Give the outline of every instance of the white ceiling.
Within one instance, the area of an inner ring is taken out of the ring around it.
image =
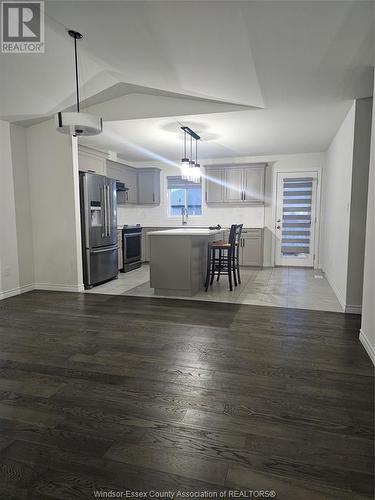
[[[325,150],[348,109],[348,100],[371,95],[373,64],[374,3],[370,1],[201,1],[146,2],[138,1],[116,1],[74,2],[46,1],[46,51],[45,55],[0,55],[0,116],[11,121],[43,118],[72,104],[74,95],[71,39],[65,33],[64,26],[82,31],[86,35],[80,46],[80,62],[83,99],[104,117],[106,133],[90,143],[120,152],[130,160],[150,159],[150,153],[175,159],[181,155],[177,121],[190,122],[202,133],[202,157],[218,157]]]
[[[162,118],[116,121],[106,122],[103,134],[80,141],[89,146],[98,148],[104,151],[112,150],[117,152],[130,161],[167,159],[175,162],[181,159],[183,145],[180,124],[189,126],[202,137],[199,146],[199,157],[203,159],[242,156],[254,156],[268,154],[309,152],[325,151],[347,112],[351,103],[346,100],[329,104],[308,106],[296,108],[265,109]]]

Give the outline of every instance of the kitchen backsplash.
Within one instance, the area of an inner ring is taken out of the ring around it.
[[[228,226],[234,223],[242,223],[247,227],[261,228],[264,227],[264,206],[253,207],[249,206],[204,206],[202,216],[190,216],[188,219],[188,225],[214,225],[219,224],[223,226]],[[137,224],[150,227],[181,225],[181,217],[170,218],[167,214],[167,206],[163,204],[159,206],[143,206],[121,205],[118,208],[118,226],[126,224],[132,225]]]

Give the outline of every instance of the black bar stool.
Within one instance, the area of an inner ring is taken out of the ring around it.
[[[240,271],[240,261],[239,257],[240,253],[240,247],[243,224],[238,224],[237,226],[236,224],[235,243],[235,247],[233,255],[233,266],[234,280],[236,287],[237,285],[237,281],[239,285],[240,283],[241,285]]]
[[[233,224],[231,227],[228,242],[222,240],[210,243],[209,242],[207,256],[207,267],[205,289],[206,293],[208,291],[208,287],[213,284],[214,278],[216,274],[218,282],[222,273],[228,276],[229,286],[231,292],[233,290],[232,277],[232,272],[234,277],[235,286],[237,286],[237,282],[234,265],[236,252],[236,235],[237,225]],[[237,263],[238,261],[238,254],[237,256]]]

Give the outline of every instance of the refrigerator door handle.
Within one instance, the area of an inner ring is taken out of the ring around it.
[[[97,254],[104,253],[116,250],[118,250],[118,246],[116,244],[115,246],[102,248],[98,249],[94,249],[90,250],[90,254]]]
[[[111,236],[111,215],[110,196],[110,186],[108,185],[106,186],[107,190],[107,220],[108,236]]]
[[[84,212],[84,228],[86,244],[87,245],[89,241],[89,234],[90,217],[88,203],[88,195],[87,180],[87,176],[85,176],[82,182],[83,188],[83,193],[84,205],[82,209]]]
[[[105,202],[105,218],[106,222],[105,227],[105,235],[107,238],[108,234],[108,224],[109,226],[108,219],[108,207],[107,190],[107,185],[104,186]]]
[[[103,239],[105,236],[106,223],[105,206],[105,197],[104,186],[103,189],[101,191],[101,206],[102,230],[101,235]]]

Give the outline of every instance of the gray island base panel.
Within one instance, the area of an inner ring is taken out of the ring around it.
[[[179,297],[184,296],[192,296],[204,287],[208,243],[223,238],[223,231],[218,230],[196,229],[172,229],[174,230],[157,231],[150,233],[150,284],[156,295],[171,296]]]

